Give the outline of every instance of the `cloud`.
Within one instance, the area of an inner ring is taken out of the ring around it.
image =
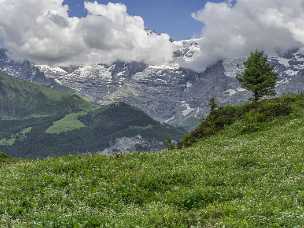
[[[203,9],[193,14],[193,17],[204,24],[200,45],[201,51],[191,62],[184,63],[184,66],[190,68],[200,71],[222,59],[227,58],[245,56],[255,49],[260,49],[265,51],[269,54],[276,54],[291,49],[303,46],[304,42],[304,0],[240,0],[234,1],[228,0],[223,3],[207,3]]]
[[[148,34],[145,28],[144,22],[141,17],[131,16],[127,13],[127,7],[122,4],[116,4],[112,3],[104,4],[100,4],[96,2],[86,2],[85,7],[89,14],[84,18],[68,17],[68,6],[63,6],[63,0],[0,0],[0,46],[8,49],[11,56],[17,59],[28,59],[39,64],[56,64],[65,65],[69,64],[104,63],[111,63],[118,60],[125,61],[142,61],[151,64],[162,64],[171,60],[173,51],[172,43],[169,41],[170,37],[166,34]]]

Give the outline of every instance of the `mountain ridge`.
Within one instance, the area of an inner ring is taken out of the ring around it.
[[[43,65],[33,66],[43,73],[46,78],[57,82],[64,86],[72,89],[81,95],[89,98],[94,102],[104,105],[119,101],[122,101],[138,108],[145,112],[150,116],[160,122],[183,128],[190,130],[197,126],[200,120],[208,114],[209,110],[208,103],[211,98],[216,97],[219,104],[235,104],[245,101],[250,97],[250,93],[241,87],[235,77],[242,69],[242,63],[246,57],[227,59],[223,60],[207,68],[204,72],[200,73],[181,67],[180,62],[185,61],[190,61],[200,50],[197,38],[183,41],[174,41],[175,48],[174,59],[170,64],[158,66],[135,62],[128,63],[118,62],[108,65],[101,64],[64,67],[57,66],[55,67]],[[302,49],[298,49],[281,56],[270,56],[269,60],[279,75],[279,80],[276,88],[279,95],[291,92],[300,92],[304,90],[304,53]],[[0,63],[0,69],[5,68],[5,64]]]
[[[185,132],[181,129],[177,129],[168,125],[157,122],[140,110],[122,102],[118,103],[101,106],[90,103],[78,95],[69,91],[59,91],[43,85],[34,84],[24,80],[17,79],[0,72],[0,150],[14,156],[21,157],[30,157],[35,158],[42,157],[63,155],[69,153],[77,154],[90,152],[93,153],[102,151],[109,154],[140,150],[143,151],[155,151],[164,148],[164,143],[167,138],[178,140]]]

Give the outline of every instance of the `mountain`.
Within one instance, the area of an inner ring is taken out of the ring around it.
[[[289,115],[277,117],[267,122],[258,121],[250,131],[239,131],[250,123],[250,119],[240,118],[230,126],[226,126],[220,133],[198,141],[194,145],[180,150],[164,151],[160,153],[136,153],[120,156],[103,156],[99,155],[83,156],[71,156],[31,161],[11,161],[7,158],[0,165],[0,227],[171,227],[302,227],[304,223],[303,213],[304,209],[304,193],[303,180],[304,161],[303,152],[304,142],[303,138],[304,130],[304,96],[286,97],[273,101],[266,102],[267,105],[280,104],[287,100],[292,110]]]
[[[76,112],[88,109],[92,106],[90,103],[74,93],[69,91],[58,91],[45,86],[38,85],[27,81],[15,79],[4,73],[0,72],[0,115],[1,119],[26,119],[34,117],[52,116],[65,113]]]
[[[124,102],[142,110],[154,119],[160,122],[184,128],[190,130],[194,128],[202,117],[206,116],[209,111],[208,103],[212,97],[216,97],[220,104],[232,104],[247,100],[250,94],[245,90],[241,88],[236,78],[236,74],[242,70],[242,63],[245,58],[227,59],[220,61],[207,69],[202,73],[198,73],[191,70],[182,68],[179,63],[182,61],[191,61],[194,55],[200,51],[198,40],[193,39],[191,40],[177,41],[173,42],[176,48],[174,55],[174,59],[170,64],[157,66],[134,62],[129,63],[117,62],[110,65],[96,64],[98,65],[85,65],[64,67],[41,65],[37,66],[31,65],[36,71],[43,72],[46,79],[55,81],[78,92],[80,95],[89,97],[93,101],[99,104],[105,105],[115,102]],[[279,75],[277,90],[280,95],[289,92],[298,92],[303,91],[304,87],[304,49],[291,51],[279,57],[274,55],[268,59],[274,66]],[[0,64],[0,70],[6,69],[6,64]],[[18,75],[18,73],[11,71],[14,74]]]
[[[39,70],[39,68],[35,67],[35,65],[26,60],[22,61],[17,61],[13,60],[7,55],[7,51],[4,49],[0,49],[0,71],[7,73],[7,74],[16,78],[33,82],[48,86],[48,87],[55,88],[59,90],[66,90],[66,88],[60,84],[60,82],[55,79],[47,78],[44,73]]]
[[[41,157],[54,156],[72,153],[101,152],[108,153],[125,152],[130,150],[135,151],[141,150],[150,151],[158,150],[164,147],[164,141],[168,138],[178,140],[185,132],[165,124],[161,124],[148,116],[143,112],[124,103],[118,103],[101,106],[93,105],[79,96],[69,91],[58,91],[48,87],[17,79],[12,78],[12,77],[0,72],[0,150],[14,156],[21,157]]]

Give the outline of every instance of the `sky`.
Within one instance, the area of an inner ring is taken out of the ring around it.
[[[175,40],[179,40],[191,38],[200,34],[202,29],[202,24],[196,20],[191,16],[193,12],[195,12],[199,10],[205,5],[208,0],[98,0],[98,2],[104,4],[109,2],[122,3],[128,7],[128,11],[130,15],[140,16],[144,18],[146,27],[153,30],[157,32],[162,32],[167,33]],[[71,11],[70,14],[72,16],[84,16],[85,12],[84,7],[84,0],[65,0],[65,3],[69,5]],[[212,0],[211,2],[221,2],[224,0]]]

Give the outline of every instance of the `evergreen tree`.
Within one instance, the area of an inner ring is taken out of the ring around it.
[[[214,97],[209,100],[209,105],[210,111],[211,113],[215,111],[217,108],[218,110],[218,105],[215,98]]]
[[[167,149],[170,150],[176,149],[176,146],[171,138],[169,138],[169,137],[165,139],[164,143]]]
[[[238,76],[237,77],[243,87],[252,92],[254,96],[253,99],[256,103],[256,101],[265,96],[271,96],[275,95],[275,87],[277,79],[277,75],[274,71],[272,66],[268,63],[267,59],[268,59],[264,52],[258,51],[254,51],[244,63],[245,69],[244,73]]]

